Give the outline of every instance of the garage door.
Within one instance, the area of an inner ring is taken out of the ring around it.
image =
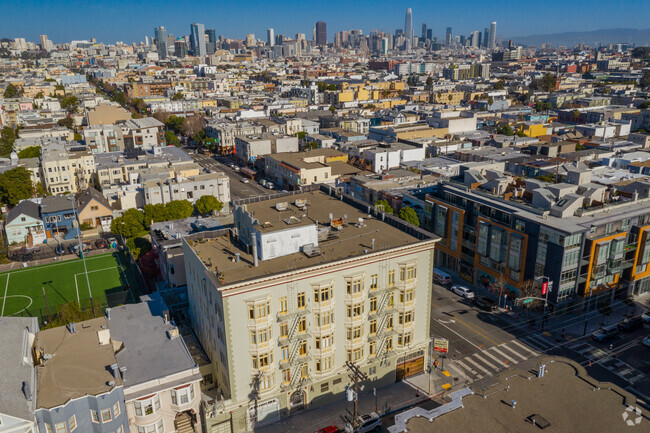
[[[397,365],[396,374],[396,380],[400,380],[407,377],[420,373],[424,371],[424,355],[415,359],[410,360]]]

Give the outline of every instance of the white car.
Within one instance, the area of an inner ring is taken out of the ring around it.
[[[248,178],[245,178],[241,179],[241,182],[246,184],[250,182]]]
[[[451,287],[451,291],[456,294],[467,299],[473,299],[474,297],[474,293],[468,288],[463,286],[455,285]]]
[[[649,335],[645,337],[642,342],[645,346],[650,347],[650,335]]]
[[[366,433],[372,431],[378,431],[382,425],[382,421],[378,414],[374,412],[357,417],[358,426],[354,433]]]

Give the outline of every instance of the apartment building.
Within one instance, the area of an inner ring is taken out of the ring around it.
[[[205,129],[207,137],[217,139],[217,146],[220,154],[225,155],[229,155],[233,153],[235,148],[235,136],[244,136],[263,133],[262,126],[252,123],[247,122],[229,123],[215,122],[207,125]]]
[[[282,189],[293,190],[303,186],[319,183],[332,183],[336,181],[340,172],[346,168],[348,157],[346,153],[328,148],[312,150],[308,152],[298,152],[282,153],[267,155],[264,160],[266,176]]]
[[[349,380],[345,362],[353,362],[369,376],[368,386],[380,386],[423,371],[428,353],[433,252],[437,237],[389,215],[369,214],[368,206],[348,196],[344,196],[325,186],[314,186],[299,194],[288,194],[270,199],[241,201],[234,204],[234,228],[210,235],[184,237],[183,246],[192,326],[210,359],[218,391],[206,408],[206,427],[212,431],[246,431],[289,415],[297,410],[341,399]]]
[[[124,147],[147,150],[166,145],[165,137],[163,129],[164,124],[153,117],[144,117],[146,118],[132,119],[119,123],[124,139]]]
[[[35,414],[38,430],[42,433],[57,432],[73,432],[124,433],[129,431],[128,420],[124,405],[123,376],[117,365],[113,343],[111,339],[107,320],[101,317],[70,325],[40,331],[33,342],[34,358],[37,374],[36,408]]]
[[[280,134],[258,134],[243,136],[235,136],[235,153],[238,159],[244,162],[254,162],[257,158],[274,153],[295,152],[299,151],[298,138],[296,137],[288,136]]]
[[[43,187],[51,194],[57,194],[76,193],[94,184],[96,168],[94,156],[88,147],[75,142],[71,144],[63,144],[54,142],[46,145],[41,149],[40,163],[41,167],[41,179]]]
[[[128,420],[130,433],[166,432],[189,433],[201,432],[200,401],[200,384],[202,377],[176,326],[171,320],[168,308],[159,293],[142,296],[140,303],[120,306],[107,311],[108,328],[114,342],[119,342],[120,347],[115,356],[117,365],[122,374],[126,417]]]
[[[211,195],[224,204],[224,211],[228,211],[228,204],[230,201],[230,194],[229,177],[222,172],[199,174],[187,177],[177,176],[173,178],[167,178],[164,180],[155,180],[142,182],[142,186],[146,204],[165,204],[175,200],[187,200],[193,203],[197,200],[206,195]]]
[[[583,177],[582,182],[550,184],[534,180],[521,181],[496,170],[481,170],[476,162],[461,165],[461,176],[453,181],[440,183],[435,192],[426,196],[424,225],[442,238],[436,249],[436,264],[470,282],[490,288],[499,280],[506,283],[506,295],[513,299],[521,295],[521,290],[530,282],[548,280],[551,288],[548,298],[551,305],[563,305],[571,302],[586,303],[593,308],[598,301],[608,302],[616,297],[641,294],[650,290],[650,244],[648,238],[650,219],[649,197],[639,198],[638,192],[633,199],[610,200],[606,187],[592,183]],[[582,173],[570,173],[569,182],[578,178]]]
[[[113,125],[96,125],[98,126],[88,127],[83,130],[83,136],[85,144],[90,148],[91,152],[96,153],[114,152],[124,150],[124,138],[122,130],[119,126]]]

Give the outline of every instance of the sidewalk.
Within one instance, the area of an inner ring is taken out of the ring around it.
[[[377,389],[375,397],[372,388],[366,388],[358,394],[358,414],[363,414],[374,411],[384,417],[440,396],[446,392],[440,385],[453,381],[450,377],[445,377],[438,371],[430,376],[425,372],[402,380],[393,384]],[[348,413],[353,413],[354,402],[345,401],[345,395],[341,393],[340,400],[320,407],[306,409],[276,423],[256,428],[255,433],[283,433],[287,432],[298,433],[312,433],[321,428],[335,424],[341,429],[345,426],[344,416]],[[429,390],[429,379],[431,379],[430,389],[432,394],[427,394]]]

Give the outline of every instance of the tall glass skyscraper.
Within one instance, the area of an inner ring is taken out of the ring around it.
[[[164,26],[160,26],[154,29],[154,33],[156,41],[156,45],[159,58],[159,60],[163,60],[167,58],[168,47],[167,38],[167,34],[166,30]]]
[[[410,45],[412,48],[413,44],[413,41],[414,33],[412,21],[412,12],[411,8],[408,8],[406,12],[405,23],[405,34],[406,38],[410,41]]]
[[[490,49],[495,49],[496,47],[496,22],[492,22],[489,31],[487,48]]]
[[[202,58],[206,56],[205,29],[203,24],[193,23],[190,27],[190,42],[192,51],[194,56]]]

